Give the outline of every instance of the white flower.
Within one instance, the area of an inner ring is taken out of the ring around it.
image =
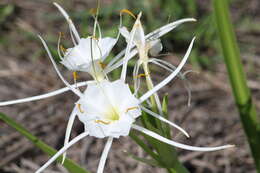
[[[133,77],[135,94],[137,94],[140,87],[140,79],[139,74],[140,66],[143,65],[144,72],[143,76],[147,77],[146,78],[146,81],[150,83],[151,87],[153,86],[153,85],[148,66],[149,63],[152,63],[168,71],[172,72],[177,68],[168,62],[160,59],[154,58],[149,58],[148,52],[151,56],[156,56],[162,51],[163,47],[161,41],[158,36],[155,36],[160,33],[152,32],[154,34],[148,34],[149,37],[146,38],[142,24],[140,19],[141,17],[141,13],[140,13],[133,27],[133,29],[130,34],[126,27],[122,27],[119,29],[122,36],[123,35],[124,36],[129,46],[131,46],[131,35],[132,37],[132,41],[137,48],[138,54],[139,54],[139,58],[135,65],[133,73]],[[155,92],[154,96],[157,107],[160,113],[161,114],[162,114],[161,105],[159,98],[159,96]],[[175,25],[169,24],[163,27],[165,28],[160,32],[164,34],[168,32],[163,32],[164,30],[169,31],[173,29]],[[190,94],[189,84],[187,81],[184,85],[188,92],[188,105],[190,105],[191,93]],[[178,75],[181,79],[185,81],[185,75],[187,72],[184,74],[181,73]],[[191,19],[187,21],[196,21]],[[125,64],[127,64],[127,57],[126,60]],[[185,21],[185,19],[182,20]],[[133,32],[134,29],[134,34]]]
[[[109,54],[112,49],[115,45],[118,39],[119,38],[104,37],[103,39],[101,36],[101,32],[100,30],[99,38],[95,38],[95,35],[91,37],[84,38],[80,38],[79,34],[77,30],[69,16],[66,12],[61,6],[56,3],[53,4],[59,9],[59,10],[68,22],[72,40],[74,44],[74,47],[70,48],[69,48],[63,52],[64,56],[62,56],[62,54],[60,50],[60,40],[59,38],[58,45],[58,53],[61,59],[61,63],[70,70],[73,71],[81,71],[90,73],[93,77],[93,78],[97,78],[97,74],[99,79],[101,75],[102,76],[103,79],[105,75],[103,74],[102,63]],[[95,19],[95,26],[97,21]]]
[[[117,40],[113,38],[107,37],[99,39],[94,39],[91,37],[87,37],[89,38],[81,38],[76,46],[72,48],[67,49],[63,58],[62,59],[61,63],[65,66],[70,70],[75,71],[80,71],[92,73],[91,67],[93,66],[93,62],[97,64],[102,63],[109,54],[111,50],[114,46]]]
[[[85,128],[89,133],[90,136],[94,136],[98,138],[111,137],[117,138],[120,136],[127,136],[129,133],[132,124],[137,117],[141,115],[141,111],[139,105],[139,101],[131,92],[128,85],[121,81],[122,80],[118,80],[113,82],[103,81],[101,83],[89,85],[84,94],[76,104],[81,108],[78,111],[78,116],[81,121],[85,124]]]

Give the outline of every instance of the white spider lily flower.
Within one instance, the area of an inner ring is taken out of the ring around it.
[[[145,36],[146,41],[147,40],[155,40],[166,34],[177,27],[178,26],[186,22],[192,22],[197,21],[193,18],[184,18],[186,19],[181,19],[174,22],[170,23],[155,30]],[[58,95],[71,90],[70,89],[67,85],[66,87],[47,93],[35,96],[20,99],[5,101],[0,102],[0,106],[4,106],[28,102],[35,101]],[[111,60],[105,68],[104,71],[106,75],[123,64],[123,61],[122,56],[124,56],[126,50],[123,50]],[[74,25],[66,12],[56,3],[53,3],[58,7],[60,7],[60,10],[68,22],[70,27],[75,29],[71,29],[75,35],[79,35]],[[80,87],[87,86],[89,82],[95,82],[93,81],[87,81],[85,82],[81,82],[76,85],[71,85],[71,87],[75,88]],[[134,57],[137,53],[137,49],[135,49],[130,52],[130,58]],[[135,47],[134,46],[133,44],[131,48]],[[77,40],[80,40],[80,36],[79,39]]]
[[[145,40],[145,36],[144,33],[140,20],[139,20],[137,25],[136,33],[135,33],[133,41],[138,50],[140,50],[149,51],[149,52],[152,56],[156,56],[157,55],[161,52],[163,47],[160,39],[149,40]],[[130,39],[130,34],[126,27],[122,27],[118,30],[120,30],[121,35],[123,35],[128,43]]]
[[[88,135],[100,138],[108,137],[108,140],[103,151],[98,168],[97,173],[102,173],[104,168],[107,156],[113,142],[113,138],[117,138],[121,136],[127,136],[131,128],[132,128],[161,141],[178,148],[195,151],[215,151],[233,147],[233,145],[226,145],[218,147],[195,147],[179,143],[163,137],[149,130],[135,124],[134,125],[135,119],[139,117],[141,113],[141,109],[155,117],[160,119],[173,126],[178,126],[171,123],[167,120],[163,120],[163,118],[140,105],[140,104],[172,80],[181,70],[188,58],[194,41],[193,39],[183,59],[180,64],[171,75],[154,87],[154,89],[146,93],[138,99],[131,92],[124,80],[119,80],[112,82],[104,80],[94,85],[89,85],[85,92],[79,96],[80,98],[73,111],[67,127],[64,147],[59,151],[35,173],[40,173],[52,163],[72,145],[83,138]],[[73,122],[77,115],[85,126],[85,132],[80,135],[69,142],[69,138]],[[56,72],[59,74],[58,70],[55,66],[55,62],[53,60]],[[63,80],[61,76],[59,75],[63,82],[67,85]]]
[[[67,13],[61,6],[56,3],[54,4],[59,10],[66,20],[68,22],[72,40],[74,44],[74,47],[66,49],[64,53],[63,51],[64,57],[60,51],[60,38],[58,44],[58,53],[61,59],[61,63],[71,71],[80,71],[87,72],[91,74],[93,78],[97,79],[102,79],[105,75],[103,74],[102,63],[109,54],[112,49],[115,45],[118,39],[119,33],[117,38],[106,37],[102,38],[100,31],[99,38],[95,38],[95,34],[93,37],[80,38],[79,34],[75,26]],[[95,19],[95,27],[97,22]]]
[[[80,106],[80,110],[78,112],[78,116],[81,121],[85,124],[85,128],[89,133],[92,136],[99,138],[109,137],[118,138],[121,136],[128,136],[131,126],[135,119],[141,115],[141,110],[139,106],[139,101],[131,92],[129,86],[120,80],[118,80],[113,82],[105,81],[95,84],[89,85],[84,94],[76,104]]]
[[[197,20],[193,18],[184,18],[171,23],[165,25],[157,29],[146,35],[145,36],[145,40],[147,41],[156,40],[163,36],[180,25],[186,22],[193,22]],[[122,58],[126,51],[127,50],[122,50],[116,57],[111,60],[107,66],[104,71],[107,72],[109,72],[114,69],[117,68],[123,64],[123,59],[119,59]],[[130,58],[134,57],[137,53],[137,50],[135,49],[131,51],[131,53]],[[124,27],[121,27],[121,31],[122,36],[124,33],[125,35],[128,36],[128,34],[125,34],[129,31],[126,30],[127,32],[122,31],[122,29],[125,30]],[[157,42],[149,42],[151,43],[150,47],[154,47],[155,44],[157,44]],[[135,45],[132,45],[131,49],[135,47]]]

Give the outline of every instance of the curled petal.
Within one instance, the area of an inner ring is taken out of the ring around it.
[[[73,124],[77,114],[77,110],[76,106],[75,106],[69,118],[69,120],[67,126],[65,135],[64,146],[68,145],[71,132]],[[62,161],[61,163],[63,164],[65,160],[66,156],[66,152],[64,152],[63,156]]]
[[[13,100],[0,102],[0,106],[4,106],[16,104],[29,102],[34,101],[35,101],[47,98],[61,94],[65,92],[70,91],[70,88],[69,87],[66,87],[59,89],[48,93],[35,96],[29,97],[26,98]],[[95,83],[97,81],[87,81],[83,82],[80,82],[76,84],[72,85],[70,86],[74,88],[85,86],[86,86],[91,83]]]
[[[139,102],[142,102],[149,98],[152,95],[160,89],[169,83],[180,71],[185,64],[190,54],[193,44],[195,40],[195,36],[192,40],[186,53],[180,64],[178,66],[174,72],[173,72],[166,78],[158,84],[152,89],[144,94],[139,100],[141,101]]]
[[[149,130],[134,124],[133,123],[132,128],[152,137],[163,142],[178,148],[184,149],[192,151],[204,151],[202,152],[211,151],[215,151],[224,149],[232,147],[234,147],[234,145],[227,145],[216,147],[196,147],[183,144],[176,142],[173,141],[163,137]]]
[[[63,153],[69,148],[76,143],[85,137],[88,136],[89,133],[88,132],[84,132],[82,133],[69,142],[66,146],[63,147],[50,159],[40,168],[34,173],[39,173],[43,171],[53,162]]]
[[[141,109],[152,116],[154,116],[154,117],[159,119],[160,120],[174,127],[180,131],[186,136],[189,138],[190,137],[188,133],[182,128],[176,124],[171,122],[171,121],[168,120],[157,114],[153,112],[148,109],[144,108],[146,107],[141,106]]]
[[[100,161],[98,167],[97,173],[103,173],[104,168],[108,155],[110,149],[113,141],[113,138],[111,137],[109,137],[106,144],[101,156]]]
[[[72,87],[63,77],[58,69],[58,68],[52,56],[46,43],[43,38],[39,35],[38,36],[40,39],[50,59],[54,67],[54,68],[56,71],[58,75],[65,85],[71,89],[74,93],[80,97],[82,95],[80,91]]]
[[[55,2],[53,4],[55,5],[62,14],[68,23],[71,31],[74,35],[77,41],[79,42],[80,38],[80,37],[77,31],[75,26],[67,13],[60,5]],[[73,39],[73,36],[72,37]]]
[[[147,40],[152,40],[157,39],[166,34],[181,24],[187,22],[193,22],[197,20],[193,18],[184,18],[186,19],[181,19],[174,22],[173,22],[161,27],[146,35],[145,38]],[[116,66],[115,63],[117,61],[125,54],[126,50],[122,50],[119,54],[112,59],[107,66],[107,68],[111,68],[109,67],[113,65],[113,64],[117,67],[116,68],[122,65],[122,61],[117,63]],[[135,50],[134,49],[135,53],[130,57],[132,58],[138,52]],[[131,48],[132,48],[135,46],[133,45]],[[111,71],[113,70],[108,70]]]

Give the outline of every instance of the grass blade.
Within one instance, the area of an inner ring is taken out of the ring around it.
[[[57,151],[51,147],[46,144],[35,136],[33,135],[27,130],[19,124],[13,120],[13,119],[2,113],[0,113],[0,119],[2,120],[7,124],[18,131],[21,134],[33,143],[33,144],[44,152],[51,156],[53,156]],[[64,163],[64,167],[71,173],[91,173],[78,165],[73,161],[69,159],[66,159]],[[63,157],[59,157],[56,161],[61,162],[62,158]]]
[[[240,54],[235,35],[230,19],[228,7],[228,0],[214,0],[213,2],[216,22],[219,35],[223,52],[226,65],[228,71],[231,84],[236,103],[239,110],[241,120],[250,145],[251,151],[254,158],[256,167],[259,173],[260,173],[260,124],[257,118],[257,114],[252,99],[250,91],[246,83],[246,79],[241,60]]]

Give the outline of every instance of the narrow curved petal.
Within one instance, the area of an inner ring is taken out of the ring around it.
[[[130,60],[131,51],[130,53],[133,44],[134,38],[136,31],[137,28],[136,25],[140,19],[141,15],[141,12],[138,16],[136,21],[133,27],[133,28],[130,33],[130,38],[128,43],[127,46],[124,58],[123,59],[123,67],[121,73],[121,80],[124,81],[125,81],[127,70],[127,66],[129,58]]]
[[[75,106],[69,118],[69,120],[67,126],[65,135],[64,146],[65,146],[69,143],[69,139],[71,134],[73,124],[77,114],[77,107]],[[65,160],[66,156],[66,151],[65,153],[64,151],[62,160],[61,164],[63,164]]]
[[[13,100],[0,102],[0,106],[4,106],[16,104],[29,102],[34,101],[35,101],[47,98],[61,94],[68,91],[71,91],[69,87],[65,87],[60,89],[59,89],[48,93],[35,96],[29,97],[26,98]],[[81,86],[86,86],[91,83],[93,83],[96,81],[86,81],[84,82],[80,82],[76,84],[71,85],[72,88],[83,87]]]
[[[80,97],[82,96],[80,95],[82,95],[80,91],[72,87],[71,86],[63,77],[59,71],[57,66],[52,56],[46,43],[43,38],[39,35],[38,36],[40,39],[43,45],[46,50],[49,57],[54,67],[54,68],[56,71],[58,75],[65,85],[71,89],[74,93]]]
[[[157,29],[145,36],[146,39],[157,39],[161,37],[169,32],[181,24],[187,22],[194,22],[197,20],[193,18],[184,18],[186,19],[181,19],[176,21],[163,26]]]
[[[157,39],[166,34],[181,24],[187,22],[192,22],[197,20],[193,18],[186,18],[184,19],[178,20],[176,21],[161,27],[146,35],[145,38],[146,40]],[[124,55],[126,50],[123,50],[108,63],[107,68],[110,68],[110,66],[114,65],[116,61],[117,61]],[[119,66],[122,65],[122,61],[120,64],[118,61],[117,67],[119,64]],[[137,52],[137,51],[130,57],[132,58]],[[131,48],[132,48],[135,46],[133,45]]]
[[[112,144],[113,140],[113,138],[111,137],[109,137],[106,144],[101,156],[100,161],[98,167],[97,173],[103,173],[104,168],[107,158],[108,154]]]
[[[69,148],[76,143],[85,137],[88,136],[89,133],[88,132],[84,132],[82,133],[69,142],[68,145],[67,145],[62,148],[50,159],[40,168],[34,173],[39,173],[43,171],[45,169],[53,162],[63,153]]]
[[[152,116],[172,126],[173,127],[174,127],[180,131],[186,136],[189,138],[190,137],[188,133],[182,128],[176,124],[170,121],[155,113],[150,110],[145,108],[146,107],[141,106],[141,109]]]
[[[184,57],[181,62],[173,73],[171,74],[161,82],[158,84],[151,90],[147,92],[139,99],[141,103],[147,99],[156,92],[163,87],[169,83],[180,71],[185,64],[189,56],[192,49],[193,44],[195,40],[195,37],[194,37],[191,42],[187,51]]]
[[[77,31],[75,26],[67,13],[60,5],[55,2],[53,4],[55,5],[62,14],[68,23],[70,28],[77,40],[78,42],[80,39],[80,37]]]
[[[149,130],[134,124],[133,123],[132,128],[152,137],[163,142],[178,148],[184,149],[192,151],[204,151],[202,152],[211,151],[215,151],[224,149],[232,147],[234,147],[234,145],[227,145],[216,147],[196,147],[183,144],[176,142],[173,141],[163,137]]]
[[[176,67],[166,61],[154,58],[152,58],[147,62],[152,63],[161,67],[172,73],[175,69],[176,71]],[[189,82],[185,77],[186,74],[190,72],[192,72],[192,70],[189,70],[183,73],[180,72],[177,76],[184,81],[184,86],[188,93],[188,100],[187,102],[189,107],[191,103],[191,87]]]

